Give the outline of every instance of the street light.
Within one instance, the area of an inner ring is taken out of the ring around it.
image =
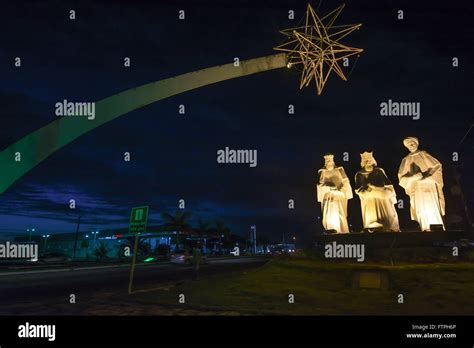
[[[256,225],[252,225],[251,228],[251,241],[253,244],[253,253],[256,254],[257,250],[256,232]]]
[[[78,239],[80,224],[81,219],[81,215],[78,215],[77,225],[75,237],[74,243],[73,254],[72,260],[74,260],[76,255],[77,239]]]
[[[32,229],[27,229],[27,232],[29,232],[29,239],[28,241],[30,244],[31,240],[32,232],[35,232],[35,228],[30,228]]]
[[[90,232],[94,235],[93,245],[93,249],[95,249],[96,243],[97,233],[98,235],[99,231],[92,231],[94,232]]]
[[[47,239],[51,236],[49,234],[47,235],[43,235],[43,238],[45,238],[44,246],[43,251],[43,255],[45,252],[47,243]]]

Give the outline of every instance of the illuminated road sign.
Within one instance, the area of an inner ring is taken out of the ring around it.
[[[141,206],[143,207],[138,207],[132,208],[130,219],[130,233],[140,233],[145,231],[147,222],[148,212],[149,207],[147,206]]]

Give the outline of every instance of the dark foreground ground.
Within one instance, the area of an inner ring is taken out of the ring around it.
[[[257,269],[208,278],[197,282],[188,281],[168,288],[165,287],[152,292],[135,294],[137,303],[153,305],[159,302],[176,305],[179,294],[186,294],[186,304],[183,308],[255,315],[474,315],[474,263],[463,262],[453,263],[400,264],[393,266],[389,264],[332,262],[302,258],[289,258],[278,260],[274,260]],[[354,274],[361,271],[381,274],[386,276],[388,282],[379,288],[361,288],[354,285]],[[294,295],[294,303],[289,303],[290,295]],[[399,295],[404,295],[401,303]]]
[[[269,260],[262,258],[241,258],[213,261],[201,268],[199,280],[192,280],[193,271],[191,267],[170,265],[170,264],[143,266],[138,268],[135,292],[131,295],[126,294],[129,268],[92,270],[11,276],[0,276],[1,286],[0,315],[20,314],[27,315],[47,314],[60,315],[474,315],[474,262],[448,260],[444,262],[399,262],[395,263],[370,261],[362,263],[330,260],[303,256],[292,256]],[[381,282],[354,283],[355,275],[361,272],[383,275]],[[69,303],[69,297],[71,293],[76,295],[76,304]]]
[[[0,273],[0,315],[75,315],[108,314],[114,315],[129,314],[173,314],[180,311],[167,308],[149,310],[135,301],[134,295],[128,295],[127,291],[129,279],[129,266],[124,266],[93,267],[70,270],[59,267],[53,267],[48,270],[42,270],[11,272]],[[180,284],[185,281],[193,279],[194,271],[191,266],[179,265],[163,262],[164,263],[141,265],[135,271],[134,291],[140,292],[145,289],[159,289],[165,284]],[[268,259],[251,257],[240,257],[209,260],[208,264],[200,267],[200,278],[216,276],[221,276],[226,273],[252,269],[263,265]],[[71,303],[71,293],[75,298],[75,303]],[[161,303],[157,297],[157,304]]]

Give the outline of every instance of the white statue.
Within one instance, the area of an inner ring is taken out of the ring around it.
[[[339,233],[348,233],[349,229],[347,221],[347,201],[353,197],[350,183],[343,168],[335,166],[334,157],[331,153],[324,156],[325,164],[323,168],[318,171],[317,199],[321,204],[323,218],[322,222],[325,230],[335,230]]]
[[[364,228],[371,229],[376,229],[380,228],[386,232],[399,232],[399,228],[398,215],[395,209],[394,205],[397,201],[395,192],[392,184],[382,168],[377,167],[377,163],[374,158],[372,152],[365,152],[361,154],[361,164],[362,170],[358,171],[355,177],[355,192],[359,195],[361,202],[361,206]]]
[[[445,202],[443,192],[443,187],[442,166],[440,162],[425,151],[418,150],[419,143],[417,138],[413,137],[406,137],[403,142],[410,152],[402,161],[398,173],[399,183],[405,190],[410,199],[410,203],[411,219],[418,222],[422,231],[430,231],[430,225],[436,224],[442,225],[444,230],[443,216],[445,215]]]

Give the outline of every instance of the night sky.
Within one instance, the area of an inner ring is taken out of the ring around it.
[[[299,72],[295,69],[278,69],[201,88],[150,105],[127,114],[83,136],[54,154],[19,180],[0,197],[0,232],[23,232],[33,227],[40,233],[73,232],[79,209],[83,217],[82,230],[127,227],[131,206],[150,205],[149,225],[161,224],[161,212],[176,210],[179,199],[184,199],[193,219],[224,220],[235,233],[245,234],[254,223],[259,233],[279,241],[283,233],[306,241],[321,231],[320,208],[316,200],[316,172],[324,163],[322,155],[327,152],[335,153],[336,164],[343,165],[354,187],[354,174],[360,169],[360,152],[372,149],[379,166],[384,169],[407,207],[398,211],[402,230],[410,227],[408,198],[398,184],[397,173],[400,161],[408,152],[401,142],[405,136],[418,136],[421,147],[443,162],[448,217],[455,222],[460,198],[450,196],[453,179],[453,166],[462,164],[464,192],[472,209],[473,137],[472,131],[462,145],[458,145],[473,121],[473,6],[471,1],[365,1],[347,1],[337,24],[363,23],[362,29],[353,33],[342,42],[365,50],[344,72],[351,72],[347,83],[332,75],[321,96],[317,96],[314,85],[299,91]],[[54,104],[59,101],[96,101],[132,87],[199,69],[232,62],[235,56],[243,60],[278,53],[271,49],[285,40],[277,30],[296,26],[304,14],[307,1],[179,1],[89,2],[85,1],[3,2],[0,14],[0,150],[4,149],[22,137],[54,120]],[[217,164],[216,151],[227,146],[236,149],[258,149],[258,166]],[[421,118],[380,116],[380,103],[389,100],[421,103]],[[360,202],[356,194],[349,204],[349,221],[355,230],[361,230]],[[311,2],[324,15],[342,3],[336,1]],[[76,199],[78,211],[71,211],[68,203],[70,199]],[[177,20],[180,8],[186,10],[186,21]],[[14,57],[22,57],[22,68],[14,68]],[[131,68],[123,68],[123,57],[131,57]],[[123,153],[131,152],[132,162],[123,162]],[[460,153],[459,163],[451,161],[454,150]],[[286,18],[291,8],[297,13],[293,21]],[[342,162],[343,151],[350,153],[350,162]],[[177,113],[180,103],[186,106],[186,115]],[[69,20],[69,9],[76,10],[76,20]],[[459,68],[452,67],[452,57],[459,57]],[[295,115],[288,115],[288,104],[295,105]],[[295,210],[288,209],[288,199],[295,199]],[[397,20],[397,10],[404,10],[404,20]]]

